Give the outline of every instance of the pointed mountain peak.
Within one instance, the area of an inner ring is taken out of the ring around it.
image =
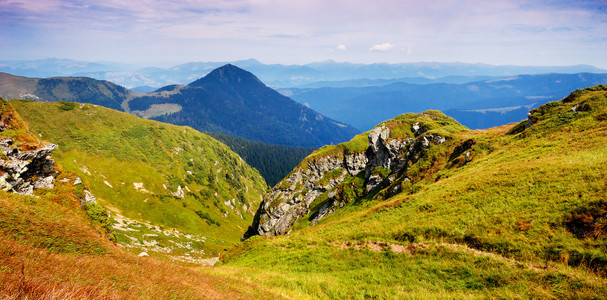
[[[204,77],[189,84],[189,86],[201,86],[206,84],[239,85],[252,85],[250,84],[260,85],[260,84],[265,86],[256,76],[249,72],[231,64],[227,64],[214,70]]]

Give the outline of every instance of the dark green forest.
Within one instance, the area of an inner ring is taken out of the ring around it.
[[[296,166],[315,149],[313,148],[294,147],[279,145],[273,145],[260,142],[250,141],[243,138],[215,132],[206,132],[206,133],[230,147],[235,152],[241,156],[248,164],[258,170],[269,186],[273,186],[281,180]]]

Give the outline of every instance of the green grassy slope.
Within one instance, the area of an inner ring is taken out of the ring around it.
[[[253,237],[225,254],[223,264],[213,272],[262,284],[274,290],[294,297],[363,298],[603,298],[607,293],[607,184],[607,86],[599,86],[575,92],[563,100],[547,104],[531,112],[531,121],[485,130],[451,132],[451,140],[434,148],[417,162],[417,167],[409,170],[413,185],[402,184],[402,192],[391,198],[356,199],[313,226],[307,226],[303,217],[290,235],[270,238]],[[332,155],[332,148],[323,148],[310,156]],[[464,144],[471,146],[467,164],[462,150]],[[405,134],[412,125],[403,121],[402,130]]]
[[[65,170],[76,173],[91,190],[100,204],[110,209],[114,219],[118,242],[129,247],[135,247],[134,251],[145,251],[159,254],[168,253],[172,259],[194,261],[198,258],[213,256],[236,241],[251,221],[254,208],[258,205],[266,186],[260,175],[227,147],[208,136],[187,127],[180,127],[137,118],[128,114],[89,104],[12,101],[13,105],[27,123],[33,133],[60,146],[53,152],[56,160]]]
[[[98,205],[80,205],[86,196],[83,184],[74,184],[77,174],[64,170],[58,172],[52,189],[40,188],[34,189],[34,196],[24,196],[0,190],[0,299],[163,299],[274,298],[278,297],[259,286],[236,280],[208,274],[204,268],[190,268],[146,257],[140,257],[127,253],[107,239],[105,225],[108,217]],[[15,142],[12,146],[22,152],[39,148],[47,143],[28,131],[27,125],[8,103],[0,98],[0,139],[10,138]],[[3,154],[0,160],[5,162],[10,159]],[[56,164],[56,169],[61,170],[61,166]]]

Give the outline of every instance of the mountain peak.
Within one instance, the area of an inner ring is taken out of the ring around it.
[[[249,72],[234,65],[230,64],[227,64],[214,70],[204,77],[193,82],[188,85],[194,87],[204,85],[208,83],[219,84],[227,84],[231,85],[236,84],[242,85],[243,84],[247,85],[251,84],[260,85],[258,84],[264,85],[256,76]]]

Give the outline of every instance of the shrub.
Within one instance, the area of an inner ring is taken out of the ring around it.
[[[89,217],[93,222],[97,224],[107,232],[107,235],[110,240],[116,242],[116,237],[113,232],[111,226],[113,222],[107,209],[104,208],[100,205],[94,202],[89,202],[85,204],[84,208],[87,213]]]
[[[76,103],[74,102],[60,101],[59,104],[60,104],[58,108],[61,110],[65,111],[69,111],[74,109],[76,107]]]
[[[212,225],[220,226],[221,225],[220,223],[216,221],[206,213],[202,211],[198,210],[197,209],[196,213],[199,217],[207,222],[207,224]]]

